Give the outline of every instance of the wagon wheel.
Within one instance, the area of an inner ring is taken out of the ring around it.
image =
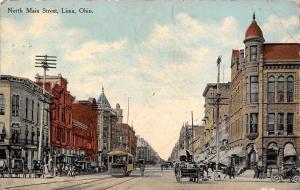
[[[215,172],[214,171],[213,178],[214,176],[214,181],[220,180],[219,179],[219,173]]]
[[[176,175],[176,180],[179,184],[181,181],[181,171],[179,170]]]
[[[274,182],[280,182],[281,180],[281,176],[277,174],[276,174],[274,175],[273,175],[271,179],[273,183]]]
[[[296,175],[292,178],[292,182],[299,183],[300,181],[300,176],[299,175]]]

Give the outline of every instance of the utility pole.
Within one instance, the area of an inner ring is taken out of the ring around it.
[[[220,70],[221,56],[219,56],[217,60],[218,71],[217,80],[217,88],[216,103],[215,101],[216,105],[216,149],[217,153],[216,157],[217,155],[216,169],[219,170],[219,107],[221,99],[221,95],[219,91],[220,75]]]
[[[193,119],[193,111],[191,111],[192,127],[191,125],[192,132],[191,137],[192,135],[192,142],[194,142],[194,132]],[[192,145],[192,153],[194,153],[194,144],[192,143],[191,147]]]
[[[128,106],[127,119],[127,124],[129,124],[129,96],[128,98]]]
[[[56,56],[40,55],[36,55],[35,62],[35,67],[38,67],[43,68],[43,88],[42,103],[41,114],[40,131],[38,149],[38,160],[42,160],[43,156],[42,149],[42,141],[44,125],[44,110],[45,112],[44,104],[46,100],[45,99],[45,87],[46,75],[46,71],[50,69],[51,68],[56,68],[56,63],[55,63],[57,58]],[[49,129],[49,139],[51,138],[50,133],[50,126]]]

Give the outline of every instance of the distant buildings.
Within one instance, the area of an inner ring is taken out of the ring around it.
[[[203,93],[203,97],[205,98],[205,114],[203,119],[201,120],[204,122],[205,128],[205,148],[206,156],[209,156],[211,154],[215,154],[216,152],[216,119],[217,121],[216,114],[216,107],[215,103],[217,96],[217,87],[216,83],[208,83]],[[228,124],[229,100],[230,87],[230,83],[220,83],[219,86],[219,92],[221,95],[222,104],[219,107],[219,131],[220,137],[219,139],[221,143],[222,144],[226,145],[228,142],[228,134],[229,128]]]
[[[137,136],[136,156],[136,160],[142,159],[146,161],[145,162],[149,164],[153,164],[157,163],[161,161],[161,159],[158,154],[147,141],[143,138],[139,136]]]

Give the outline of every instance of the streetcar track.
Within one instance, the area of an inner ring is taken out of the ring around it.
[[[95,180],[83,183],[77,184],[72,185],[63,187],[56,188],[53,190],[60,190],[72,188],[81,188],[78,186],[82,186],[97,182],[105,183],[104,182],[104,181],[107,182],[113,181],[114,179],[115,178],[108,177],[107,178],[97,179],[95,179]],[[107,181],[106,181],[107,179],[111,179]]]
[[[120,183],[115,184],[108,187],[101,188],[101,190],[107,190],[108,189],[122,184],[132,180],[134,179],[138,179],[136,178],[130,178],[132,179],[125,180]]]
[[[122,178],[107,178],[103,180],[97,179],[99,180],[94,180],[89,182],[78,184],[76,184],[59,188],[55,188],[55,190],[72,189],[88,189],[88,188],[97,186],[99,184],[107,183],[120,179],[124,179]],[[119,184],[119,182],[115,184],[105,187],[99,187],[99,189],[104,190],[108,189],[115,186],[119,185],[137,178],[131,178],[126,180],[122,180]],[[108,179],[110,180],[107,180]]]
[[[89,178],[81,179],[77,179],[57,181],[46,182],[33,184],[22,185],[14,186],[6,187],[3,189],[11,189],[25,187],[35,186],[44,185],[56,183],[63,183],[82,181],[97,179],[97,180],[102,179],[102,180],[110,178],[111,177],[106,177],[102,178],[96,177],[98,178],[94,177],[96,178]]]

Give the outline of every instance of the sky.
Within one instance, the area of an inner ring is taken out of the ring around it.
[[[300,42],[299,8],[300,0],[254,0],[250,1],[236,0],[171,0],[167,1],[159,0],[72,0],[7,1],[1,0],[0,25],[0,74],[6,74],[24,77],[34,80],[35,73],[43,74],[41,70],[34,67],[34,61],[35,55],[54,55],[58,57],[57,68],[49,71],[51,75],[61,74],[68,79],[68,89],[79,101],[91,97],[98,98],[103,84],[108,99],[113,108],[118,102],[124,110],[124,122],[126,122],[128,96],[130,101],[129,124],[133,124],[135,131],[149,142],[162,158],[167,159],[178,138],[180,129],[184,122],[191,122],[191,110],[194,114],[194,124],[200,124],[204,114],[204,100],[202,94],[207,83],[216,82],[217,74],[216,60],[218,56],[222,55],[221,82],[230,82],[230,58],[232,49],[242,49],[245,32],[252,20],[252,15],[255,10],[257,22],[262,29],[267,43],[288,42]],[[26,8],[46,9],[74,9],[77,14],[48,14],[40,13],[34,14],[24,13]],[[23,13],[8,13],[8,8],[23,9]],[[78,8],[90,9],[93,13],[79,13]]]

